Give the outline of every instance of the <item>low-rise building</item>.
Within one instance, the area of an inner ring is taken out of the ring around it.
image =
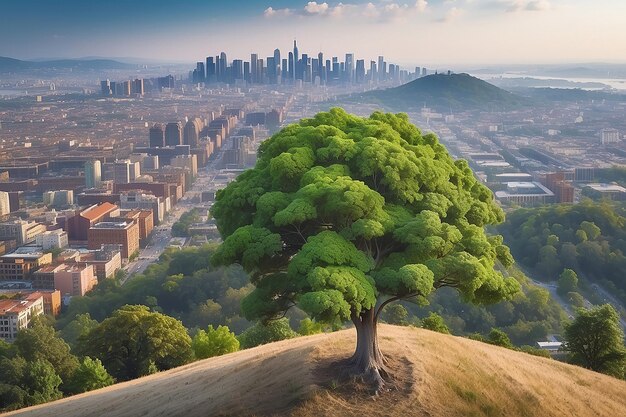
[[[56,229],[58,230],[47,231],[37,236],[36,241],[37,246],[41,246],[44,251],[46,251],[55,248],[64,248],[68,246],[68,233],[61,229]]]
[[[115,244],[120,245],[122,258],[127,259],[139,250],[139,225],[133,221],[125,221],[121,222],[101,222],[91,227],[88,232],[88,248],[92,250],[101,248],[102,245],[111,244]]]
[[[121,269],[122,264],[121,251],[120,245],[103,245],[99,250],[91,251],[87,253],[83,253],[73,262],[82,262],[94,266],[95,273],[99,281],[114,277],[116,272]]]
[[[19,246],[35,241],[37,236],[38,235],[46,231],[46,226],[37,222],[20,220],[6,222],[0,223],[0,240],[15,240]]]
[[[63,296],[82,296],[93,288],[98,282],[93,266],[85,263],[76,263],[72,264],[62,264],[56,267],[54,271],[54,288],[60,291]]]
[[[8,299],[0,300],[0,339],[9,342],[13,342],[20,330],[28,328],[33,318],[44,313],[44,298],[42,294],[38,293],[27,294],[23,299]]]
[[[36,253],[13,253],[0,256],[0,281],[32,281],[33,273],[39,268],[52,262],[52,253]]]

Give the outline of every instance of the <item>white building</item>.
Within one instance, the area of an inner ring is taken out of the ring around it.
[[[601,141],[602,145],[607,144],[620,142],[620,132],[616,129],[608,128],[610,129],[602,129],[601,132]]]
[[[0,339],[9,342],[13,342],[19,331],[28,327],[33,318],[44,313],[44,302],[42,293],[33,293],[20,300],[8,299],[0,300]]]
[[[6,192],[0,191],[0,216],[2,216],[10,214],[10,207],[9,194]]]
[[[36,245],[42,247],[44,251],[46,251],[55,248],[64,248],[68,246],[68,236],[66,232],[60,229],[57,230],[47,231],[41,234],[36,237]]]
[[[70,206],[74,204],[74,197],[73,190],[59,190],[57,191],[48,191],[43,193],[43,203],[50,206],[57,207],[65,207]]]

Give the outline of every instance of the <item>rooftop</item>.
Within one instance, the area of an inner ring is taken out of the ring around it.
[[[30,308],[31,306],[43,297],[41,293],[32,293],[28,294],[20,300],[6,299],[0,301],[0,314],[2,315],[14,313],[19,313]]]
[[[591,183],[593,184],[588,184],[587,187],[591,188],[596,191],[603,192],[622,192],[626,193],[626,188],[616,184]]]
[[[81,212],[81,216],[92,221],[102,217],[103,216],[116,209],[118,209],[116,205],[106,202],[105,202],[97,206],[93,206]]]
[[[93,229],[125,229],[130,226],[133,222],[101,222],[96,224],[91,227]]]

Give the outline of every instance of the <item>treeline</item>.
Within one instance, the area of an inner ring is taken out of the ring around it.
[[[179,237],[190,237],[189,229],[193,224],[200,223],[201,219],[200,210],[196,208],[182,214],[179,220],[173,224],[172,229],[172,236]]]
[[[521,290],[511,301],[503,301],[493,305],[479,306],[465,303],[454,289],[442,289],[431,296],[427,307],[405,302],[396,307],[390,306],[382,317],[386,321],[392,324],[410,324],[435,330],[429,320],[439,315],[451,334],[475,337],[482,334],[487,341],[492,329],[500,329],[510,338],[511,343],[519,347],[526,345],[534,346],[536,342],[546,340],[547,334],[560,334],[562,330],[562,323],[568,318],[564,311],[550,295],[548,291],[532,284],[519,270],[512,268],[509,272],[517,279],[521,286]]]
[[[624,216],[624,204],[604,202],[594,203],[588,199],[576,205],[555,205],[532,209],[520,209],[508,215],[506,221],[499,228],[517,261],[538,274],[539,279],[547,281],[556,280],[566,268],[575,271],[579,277],[601,285],[622,301],[626,303],[626,281],[623,276],[626,269],[626,220]]]

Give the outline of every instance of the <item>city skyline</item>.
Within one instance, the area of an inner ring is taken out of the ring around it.
[[[451,65],[598,62],[624,62],[622,50],[626,50],[626,32],[619,17],[626,15],[626,4],[617,0],[603,0],[591,3],[578,0],[385,0],[334,2],[310,2],[299,0],[279,0],[226,2],[188,1],[176,5],[154,4],[145,0],[131,2],[116,0],[97,6],[74,0],[53,5],[41,0],[19,3],[11,0],[5,5],[0,21],[0,38],[11,40],[0,45],[0,55],[24,59],[49,58],[72,58],[89,56],[142,58],[167,62],[191,62],[217,48],[227,50],[235,57],[257,52],[260,56],[270,56],[274,48],[287,49],[286,40],[296,38],[310,51],[324,50],[327,55],[339,55],[347,49],[359,56],[384,56],[402,65]]]

